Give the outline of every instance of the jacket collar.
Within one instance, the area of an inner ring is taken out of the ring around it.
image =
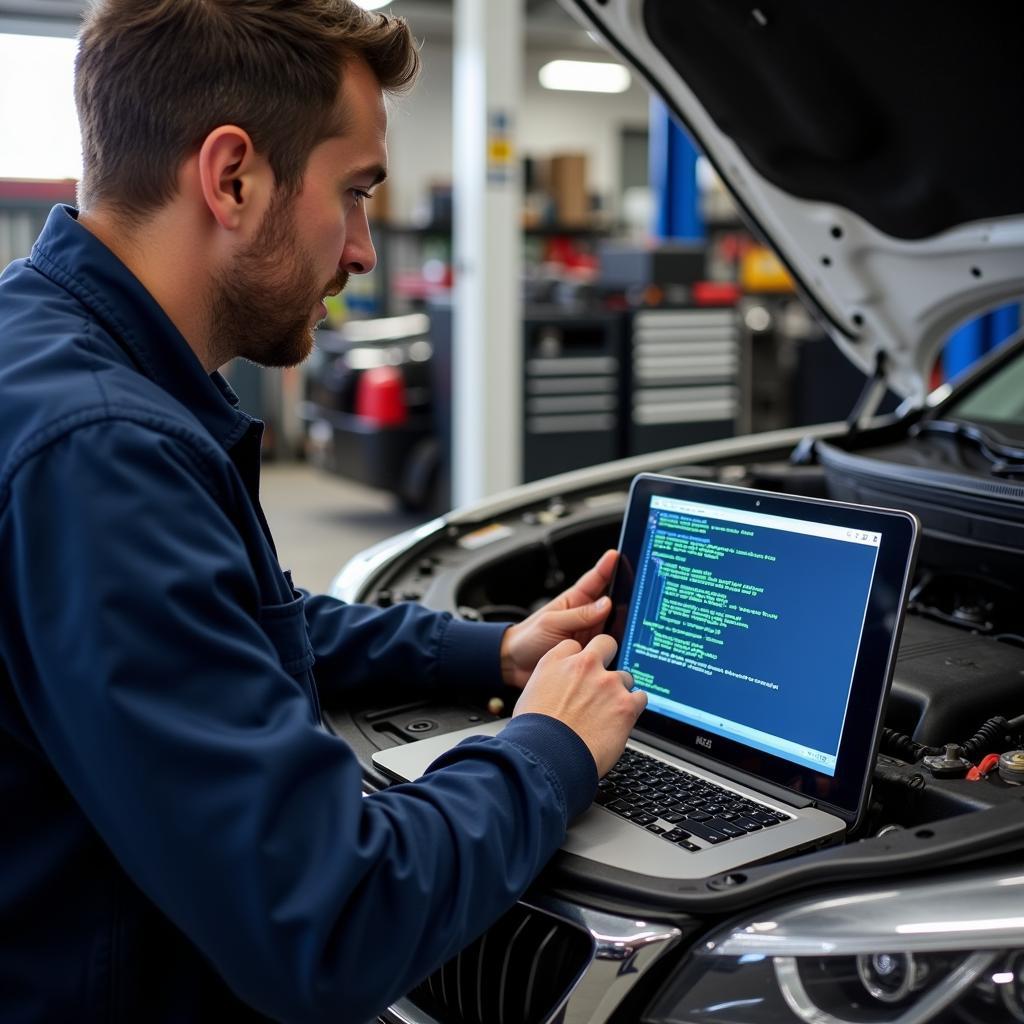
[[[106,327],[140,371],[188,408],[226,450],[248,433],[254,419],[237,408],[238,398],[219,372],[208,375],[190,346],[157,302],[125,265],[97,238],[78,222],[76,209],[63,205],[54,207],[31,252],[31,264],[78,299]]]

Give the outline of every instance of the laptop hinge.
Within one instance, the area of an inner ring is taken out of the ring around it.
[[[749,774],[688,749],[684,758],[679,758],[685,764],[688,763],[762,794],[767,797],[784,803],[796,809],[815,807],[816,803],[813,799],[766,781],[752,778]],[[653,734],[640,729],[633,729],[632,737],[662,752],[675,757],[679,757],[678,749],[668,742]]]

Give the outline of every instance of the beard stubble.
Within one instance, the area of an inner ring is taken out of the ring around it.
[[[313,309],[324,295],[338,293],[345,287],[349,274],[340,270],[327,285],[316,283],[314,261],[299,245],[291,196],[280,192],[274,197],[251,245],[236,256],[228,272],[216,278],[210,312],[211,338],[218,351],[225,354],[224,362],[233,357],[240,357],[264,367],[293,367],[305,361],[315,345]]]

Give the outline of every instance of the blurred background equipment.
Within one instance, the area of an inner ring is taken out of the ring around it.
[[[430,320],[423,312],[383,319],[350,321],[335,331],[321,330],[306,372],[306,396],[298,411],[306,426],[306,454],[315,465],[372,487],[394,492],[404,506],[419,508],[431,505],[431,489],[435,486],[440,460],[437,427],[434,420],[433,348],[428,337]]]
[[[552,0],[530,0],[503,47],[522,51],[507,69],[518,75],[517,97],[486,113],[489,189],[513,190],[522,260],[503,287],[523,289],[512,325],[495,315],[474,328],[472,345],[515,345],[515,374],[475,381],[484,406],[509,405],[513,430],[491,434],[474,422],[458,428],[509,441],[510,449],[484,453],[521,481],[670,445],[847,417],[864,388],[864,375],[847,361],[809,316],[784,265],[751,231],[712,166],[658,101]],[[267,421],[263,454],[279,464],[306,458],[317,469],[397,496],[399,507],[441,512],[452,499],[451,480],[459,446],[453,436],[452,384],[466,372],[452,348],[461,308],[452,302],[461,264],[453,229],[459,184],[454,152],[462,126],[453,114],[458,4],[436,0],[403,0],[396,7],[423,41],[424,73],[419,87],[391,110],[389,178],[367,205],[379,261],[372,274],[353,276],[345,293],[332,299],[316,353],[306,366],[281,372],[236,362],[225,369],[245,408]],[[0,106],[0,266],[27,254],[50,206],[74,201],[80,158],[71,86],[77,24],[85,0],[0,0],[0,94],[19,95],[19,103]],[[1009,305],[955,330],[933,373],[933,387],[975,362],[1016,329],[1020,310]],[[52,89],[23,92],[18,85],[41,66]]]

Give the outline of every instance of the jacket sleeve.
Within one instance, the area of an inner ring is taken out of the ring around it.
[[[206,956],[241,998],[268,1016],[297,1021],[366,1020],[399,996],[503,914],[557,849],[569,818],[586,808],[597,784],[594,763],[582,741],[563,724],[541,715],[521,715],[497,739],[467,740],[421,780],[362,798],[358,763],[347,745],[317,726],[301,682],[287,673],[261,622],[258,592],[243,544],[215,497],[226,471],[181,438],[130,423],[108,422],[77,429],[20,465],[0,503],[0,549],[9,563],[2,576],[4,653],[15,690],[41,748],[98,834],[136,884]]]
[[[508,624],[472,623],[454,619],[450,614],[432,611],[410,601],[385,609],[346,603],[325,595],[305,596],[305,608],[310,641],[316,657],[315,672],[317,684],[327,703],[357,689],[383,684],[429,690],[440,687],[484,693],[488,687],[496,694],[505,686],[500,673],[500,643]]]

